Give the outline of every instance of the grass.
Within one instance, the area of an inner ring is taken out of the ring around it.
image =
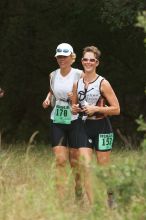
[[[23,146],[15,146],[3,147],[3,149],[0,153],[0,219],[3,220],[87,220],[85,219],[92,220],[96,219],[101,220],[107,219],[112,220],[142,220],[146,219],[146,159],[146,152],[130,151],[113,151],[110,165],[106,167],[99,167],[93,159],[92,169],[94,176],[94,184],[96,199],[96,203],[91,211],[87,205],[81,206],[75,202],[74,193],[74,183],[69,165],[67,169],[68,175],[68,180],[66,184],[67,192],[66,198],[63,203],[60,204],[55,189],[55,171],[53,157],[51,150],[45,146],[36,146],[33,148],[22,145]],[[112,190],[115,196],[117,207],[112,210],[107,207],[106,202],[106,194],[107,190]]]

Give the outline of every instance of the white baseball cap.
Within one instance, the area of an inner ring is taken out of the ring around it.
[[[72,54],[73,52],[74,54],[73,48],[70,44],[66,43],[62,43],[58,45],[56,49],[56,52],[55,57],[60,56],[68,56]]]

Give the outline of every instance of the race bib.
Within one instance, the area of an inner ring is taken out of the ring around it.
[[[55,111],[54,118],[53,122],[55,123],[66,124],[70,124],[71,122],[72,115],[71,113],[70,106],[66,106],[56,105]]]
[[[99,141],[98,146],[99,150],[108,150],[112,149],[113,139],[113,133],[108,133],[110,134],[99,134]]]

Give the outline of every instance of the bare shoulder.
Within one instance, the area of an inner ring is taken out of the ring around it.
[[[104,79],[103,81],[102,79],[101,88],[102,89],[111,88],[111,85],[108,80]]]
[[[53,75],[53,72],[49,73],[49,77],[50,79]]]
[[[106,98],[110,97],[114,97],[115,95],[115,93],[111,85],[108,80],[107,81],[106,79],[102,81],[101,86],[101,92]]]

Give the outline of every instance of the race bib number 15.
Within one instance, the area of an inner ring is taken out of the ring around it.
[[[69,106],[64,106],[56,105],[55,113],[54,117],[54,121],[52,122],[56,123],[65,124],[70,124],[71,122],[71,111]]]
[[[108,150],[112,149],[113,139],[113,133],[108,133],[110,134],[99,134],[99,142],[98,146],[99,150]]]

